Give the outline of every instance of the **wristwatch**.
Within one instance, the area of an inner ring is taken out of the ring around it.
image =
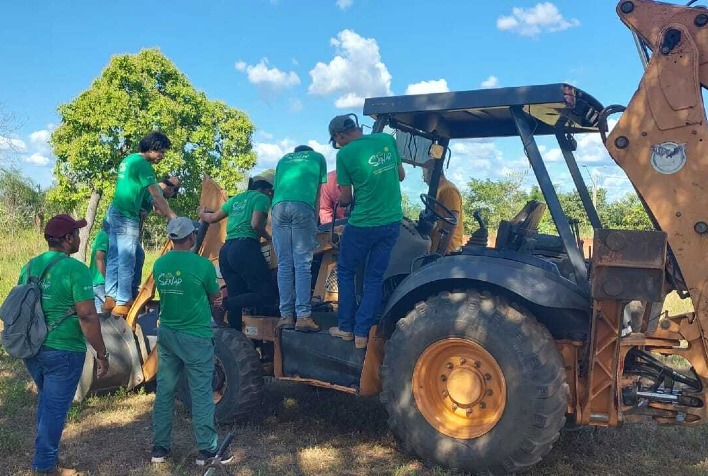
[[[106,349],[103,354],[98,354],[97,352],[97,359],[100,360],[104,360],[102,361],[108,360],[109,356],[109,353]]]

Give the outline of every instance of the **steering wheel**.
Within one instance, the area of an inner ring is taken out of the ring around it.
[[[448,208],[438,200],[430,195],[426,194],[421,194],[420,198],[426,209],[438,219],[443,221],[453,227],[457,226],[458,220],[454,213]],[[443,210],[444,214],[438,213],[434,207],[439,206]]]

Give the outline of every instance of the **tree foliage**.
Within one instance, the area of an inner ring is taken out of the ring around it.
[[[157,49],[146,49],[139,53],[114,56],[98,78],[89,87],[70,102],[58,107],[61,124],[53,132],[50,143],[57,158],[55,170],[58,185],[50,196],[66,209],[76,209],[83,214],[88,195],[97,194],[110,199],[114,192],[118,165],[126,155],[137,150],[140,139],[150,130],[160,130],[168,135],[173,145],[161,163],[155,167],[158,176],[169,173],[180,176],[184,193],[171,204],[177,213],[193,214],[198,203],[202,174],[209,174],[228,190],[235,191],[245,172],[255,165],[251,139],[255,128],[246,114],[219,101],[208,99],[204,93],[194,88],[185,75]],[[104,200],[99,212],[105,210],[108,200]]]
[[[501,220],[508,220],[516,215],[530,199],[546,202],[538,186],[534,186],[529,190],[523,189],[521,177],[512,177],[498,181],[473,179],[468,184],[468,189],[463,198],[463,207],[467,218],[465,222],[465,233],[469,234],[478,227],[472,218],[473,211],[480,209],[487,222],[490,230],[496,230]],[[597,192],[595,205],[603,225],[608,228],[623,229],[649,230],[654,229],[638,197],[632,192],[613,202],[608,201],[607,190],[600,188]],[[581,236],[593,236],[592,228],[577,191],[559,193],[558,198],[562,208],[568,219],[578,219]],[[539,233],[558,234],[550,212],[546,211],[539,225]]]
[[[11,233],[20,229],[26,229],[33,226],[42,227],[44,213],[44,193],[39,186],[16,169],[8,169],[0,168],[0,228]]]

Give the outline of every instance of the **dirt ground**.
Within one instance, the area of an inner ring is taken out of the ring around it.
[[[221,426],[218,431],[223,435],[234,428],[237,437],[231,447],[238,463],[228,468],[228,475],[421,475],[440,476],[461,474],[429,465],[403,453],[386,425],[386,413],[377,398],[359,398],[302,385],[268,381],[263,404],[248,420],[232,426]],[[189,417],[178,403],[174,423],[173,459],[170,463],[158,466],[149,464],[150,449],[152,394],[141,391],[92,398],[72,408],[64,435],[61,456],[65,465],[75,467],[90,475],[202,475],[193,462],[196,452],[191,434]],[[708,428],[670,428],[644,424],[626,426],[619,429],[589,429],[564,433],[549,455],[539,464],[525,474],[532,475],[708,475]],[[29,475],[28,467],[33,449],[35,390],[22,365],[0,354],[0,474]]]

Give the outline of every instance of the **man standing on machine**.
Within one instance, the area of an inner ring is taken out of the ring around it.
[[[341,187],[340,206],[347,206],[352,202],[353,190],[356,195],[356,202],[342,236],[337,269],[339,285],[339,303],[338,326],[330,328],[330,334],[346,341],[355,340],[355,347],[360,349],[367,347],[369,331],[379,310],[384,274],[388,266],[393,248],[399,235],[402,216],[400,181],[404,180],[405,174],[394,137],[380,132],[364,136],[354,113],[334,117],[329,125],[330,141],[335,148],[340,148],[336,158],[337,181]],[[356,303],[355,272],[364,264],[364,286],[362,299],[357,309]]]

